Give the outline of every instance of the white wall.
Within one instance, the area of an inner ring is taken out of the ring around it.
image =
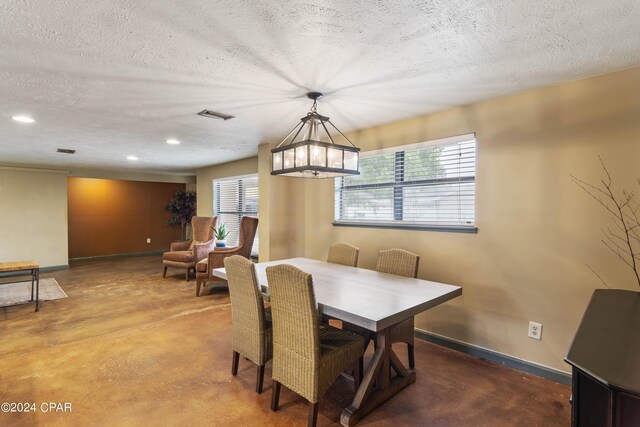
[[[41,267],[64,266],[68,265],[67,200],[67,174],[56,171],[49,172],[35,169],[0,167],[0,261],[35,260]]]

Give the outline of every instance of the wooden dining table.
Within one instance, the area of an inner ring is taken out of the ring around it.
[[[361,268],[351,267],[305,258],[292,258],[275,261],[256,263],[256,271],[259,284],[268,291],[268,283],[265,271],[266,267],[281,264],[290,264],[312,275],[315,295],[319,310],[322,314],[363,327],[377,334],[377,347],[365,371],[363,378],[352,403],[344,409],[341,415],[341,425],[350,426],[355,424],[364,416],[416,380],[416,372],[404,366],[391,347],[390,332],[393,327],[409,318],[461,295],[462,287],[418,279],[398,276]],[[224,267],[213,270],[213,275],[226,280],[226,273]]]

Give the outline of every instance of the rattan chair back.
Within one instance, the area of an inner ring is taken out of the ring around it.
[[[327,262],[331,263],[344,265],[353,267],[357,267],[359,255],[359,250],[358,248],[347,243],[336,243],[329,248],[329,252]]]
[[[302,396],[311,402],[317,402],[325,390],[321,388],[321,379],[320,366],[320,346],[318,309],[314,293],[311,275],[291,265],[283,264],[277,266],[267,267],[266,272],[270,291],[273,328],[273,348],[272,377],[274,381],[284,384],[288,388]]]
[[[379,252],[376,265],[376,271],[407,277],[417,278],[419,260],[419,256],[417,255],[402,249],[388,249]]]
[[[271,351],[265,348],[265,341],[264,337],[266,326],[264,306],[256,275],[254,263],[238,254],[224,259],[224,264],[226,271],[231,302],[233,331],[232,332],[233,350],[248,358],[258,365],[264,365],[271,356]]]
[[[320,350],[319,341],[319,321],[318,310],[313,288],[312,278],[311,274],[305,272],[291,265],[282,264],[266,268],[272,310],[274,353],[280,351],[312,360],[318,359]]]

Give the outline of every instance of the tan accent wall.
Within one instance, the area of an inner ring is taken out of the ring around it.
[[[181,238],[181,228],[167,226],[166,222],[172,216],[164,209],[175,191],[186,189],[184,183],[167,183],[69,177],[68,182],[69,252],[69,258],[76,258],[168,250],[171,242]],[[146,243],[148,238],[152,239],[150,243]]]
[[[333,227],[334,203],[333,180],[302,180],[294,178],[278,178],[265,195],[281,198],[270,202],[269,222],[264,221],[261,210],[261,242],[266,234],[282,251],[268,254],[270,260],[298,255],[325,260],[328,248],[334,242],[345,241],[360,247],[360,267],[374,268],[377,251],[398,246],[421,255],[419,278],[460,285],[465,289],[462,297],[419,316],[416,323],[418,328],[563,371],[570,370],[563,360],[593,289],[603,286],[585,263],[594,269],[612,286],[640,291],[634,283],[629,269],[601,244],[600,229],[609,225],[608,217],[595,202],[571,181],[571,174],[595,183],[603,177],[597,155],[603,156],[618,189],[638,189],[636,179],[640,174],[640,68],[624,71],[506,97],[356,132],[348,135],[365,151],[474,132],[477,136],[477,188],[476,205],[478,234]],[[529,320],[544,324],[542,342],[526,337]],[[268,175],[268,146],[260,151],[261,178],[261,208],[264,204],[262,180]]]
[[[196,181],[198,201],[197,212],[199,216],[213,216],[213,188],[212,183],[214,179],[258,173],[258,157],[253,157],[228,163],[206,167],[197,170],[197,177]]]
[[[43,172],[36,169],[0,167],[0,261],[35,260],[41,267],[64,266],[68,265],[67,248],[67,177],[65,173]]]
[[[304,218],[300,216],[298,221],[292,220],[297,212],[304,212],[305,206],[297,194],[303,194],[303,188],[295,187],[303,183],[270,175],[271,159],[270,151],[272,146],[268,144],[260,144],[259,149],[259,216],[260,220],[259,235],[260,240],[259,255],[259,261],[277,260],[294,256],[297,251],[291,247],[298,239],[304,239],[304,235],[297,234],[296,231],[301,231],[304,224]]]

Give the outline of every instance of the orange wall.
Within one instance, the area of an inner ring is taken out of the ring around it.
[[[164,209],[172,195],[178,190],[185,190],[185,184],[130,181],[68,177],[68,212],[69,258],[73,258],[121,254],[167,250],[171,242],[181,238],[181,229],[165,225],[171,214]],[[152,243],[146,243],[148,237]]]

